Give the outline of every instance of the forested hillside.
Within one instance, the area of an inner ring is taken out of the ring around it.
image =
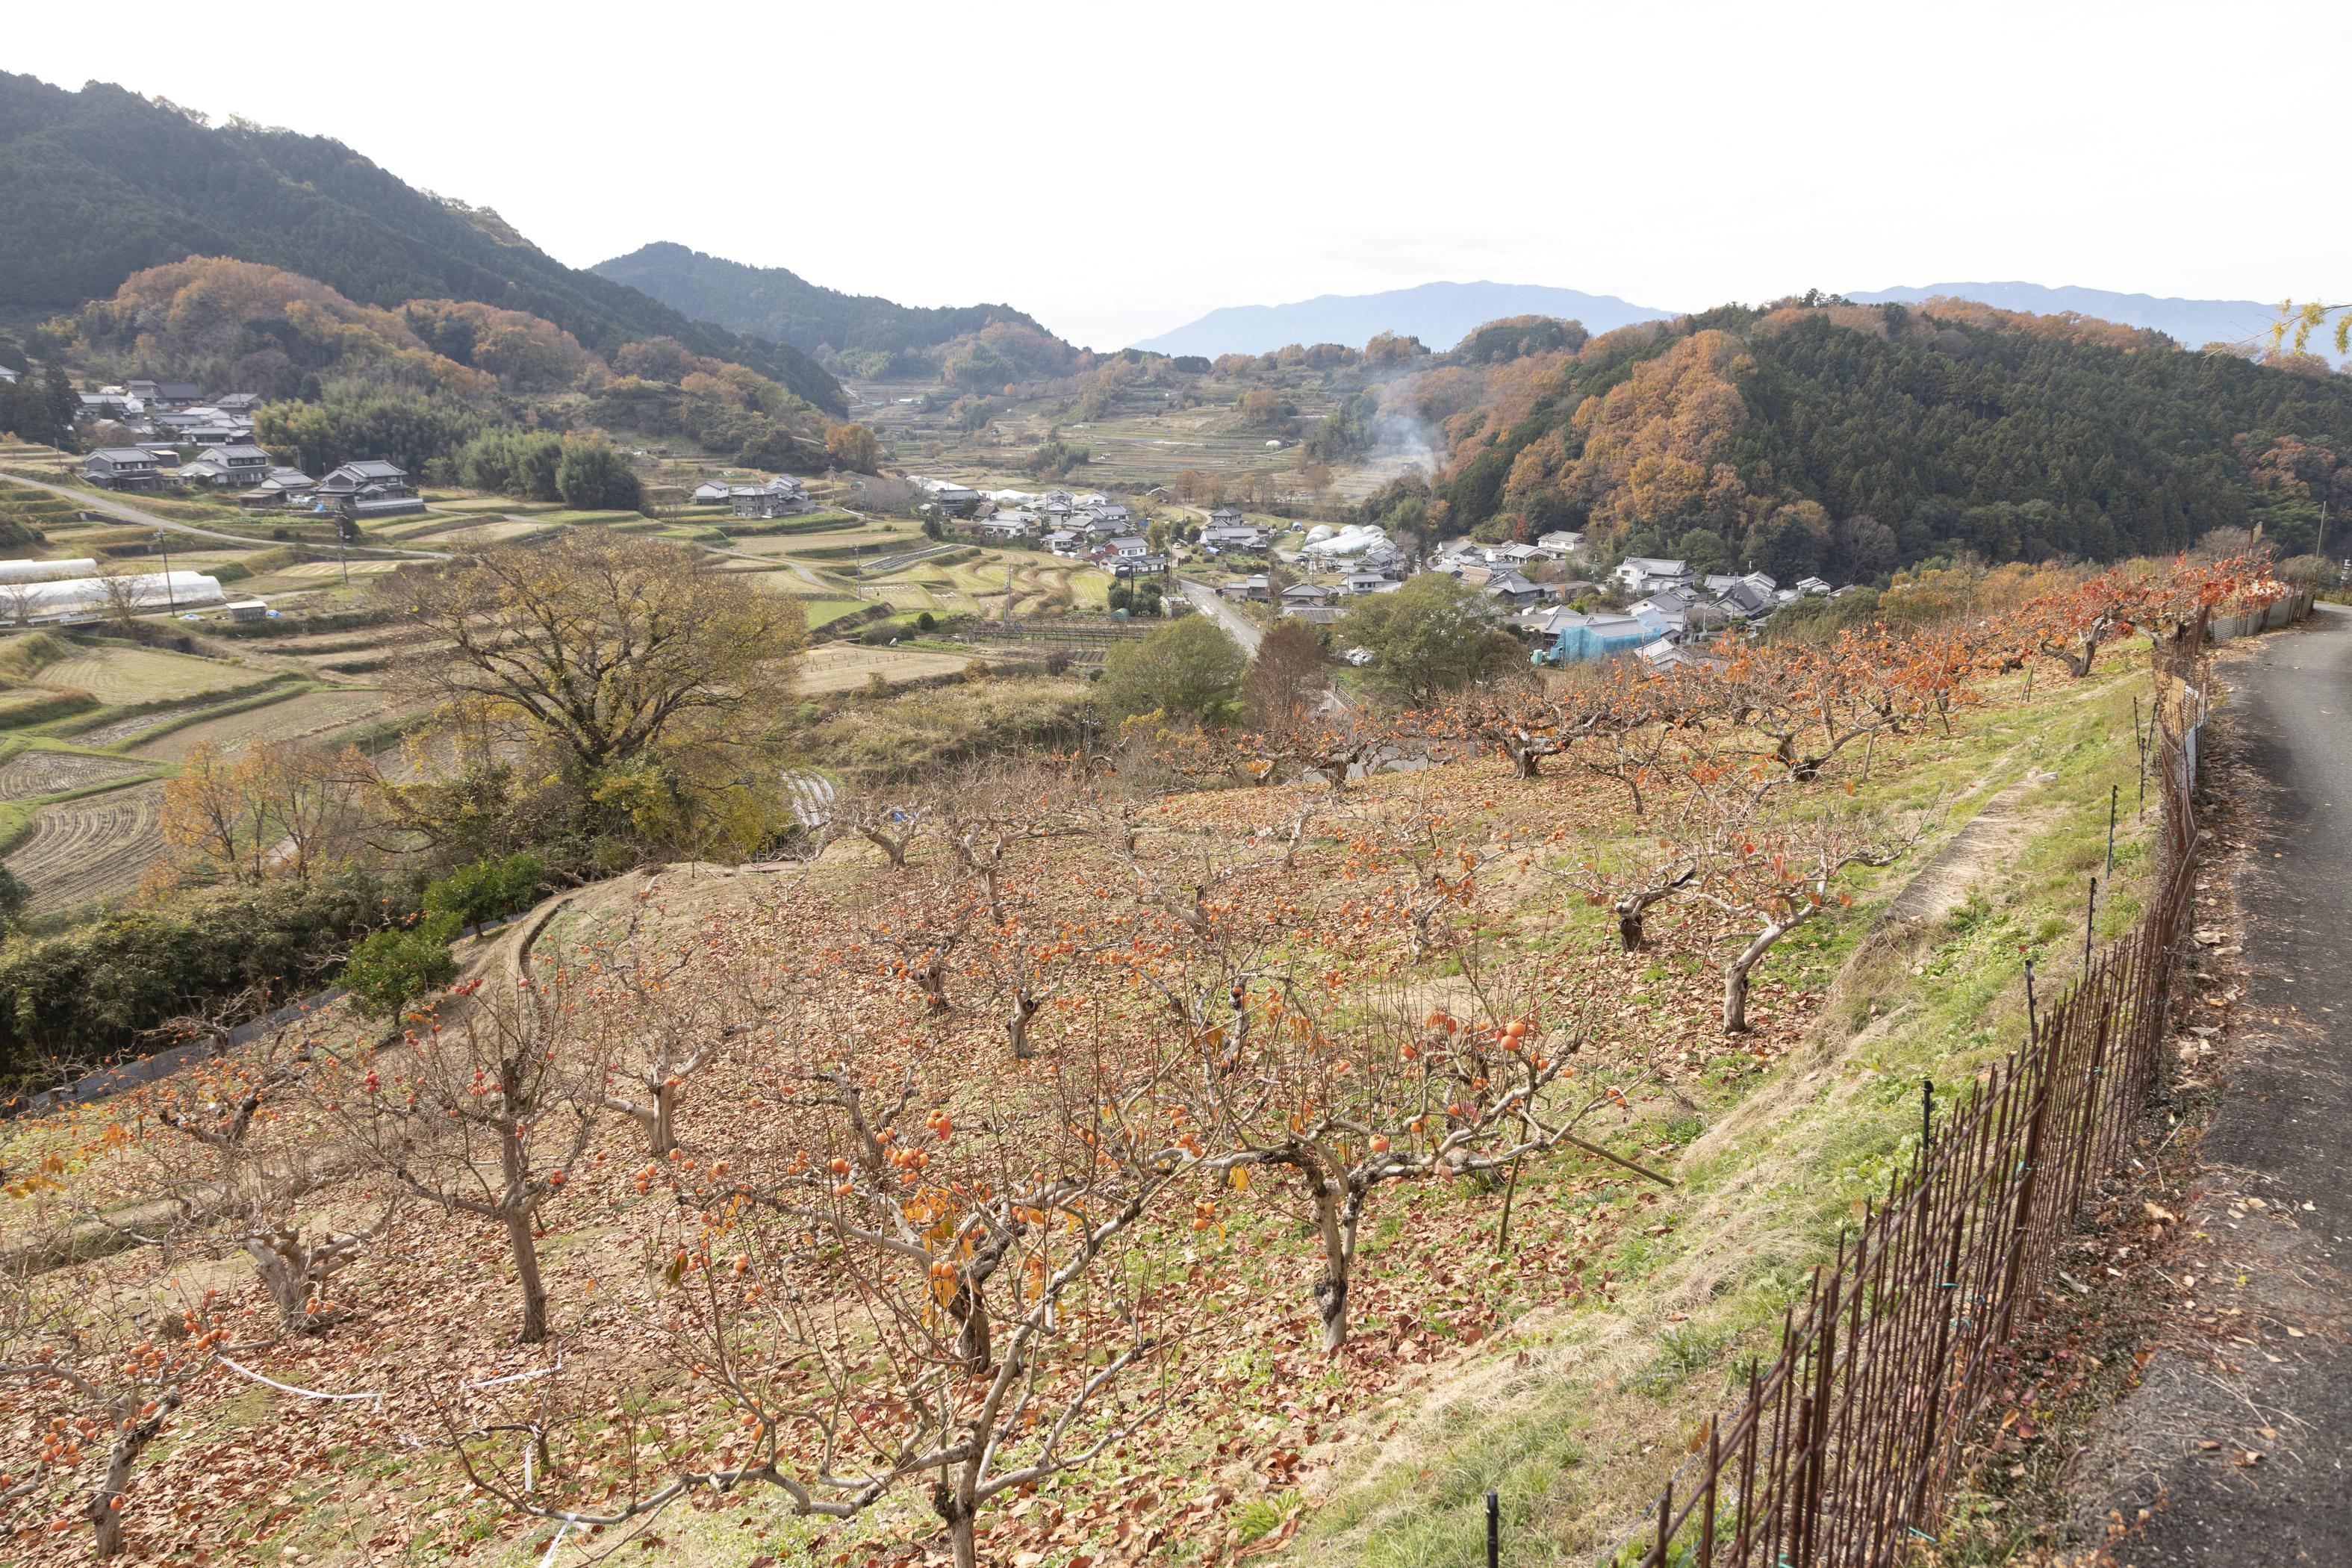
[[[782,268],[756,268],[662,241],[596,265],[598,275],[632,287],[688,315],[809,351],[829,351],[857,374],[874,375],[930,368],[927,363],[908,364],[908,352],[936,348],[1000,321],[1045,332],[1033,318],[1006,305],[910,308],[877,296],[854,295],[816,285]]]
[[[0,312],[66,311],[112,294],[133,271],[194,255],[232,257],[282,268],[320,280],[361,303],[395,308],[412,300],[473,301],[541,317],[605,356],[635,340],[672,337],[694,353],[749,367],[818,406],[840,412],[843,395],[831,375],[797,348],[744,337],[682,314],[629,287],[556,262],[486,210],[470,209],[414,189],[338,142],[235,123],[211,130],[182,112],[102,83],[72,93],[28,77],[0,73]]]
[[[1377,387],[1381,419],[1353,414],[1318,443],[1332,458],[1349,437],[1367,448],[1399,417],[1424,424],[1443,458],[1433,491],[1416,499],[1408,483],[1375,505],[1444,531],[1532,535],[1560,527],[1590,530],[1605,552],[1680,554],[1704,563],[1865,580],[1908,563],[1967,549],[1991,559],[2104,558],[2178,549],[2215,528],[2261,525],[2287,553],[2313,548],[2325,499],[2340,520],[2352,500],[2352,381],[2310,361],[2265,365],[2231,353],[2184,352],[2158,334],[2095,321],[2018,315],[1957,300],[1923,307],[1787,303],[1766,309],[1726,307],[1669,324],[1643,324],[1481,364],[1470,355],[1443,356]]]

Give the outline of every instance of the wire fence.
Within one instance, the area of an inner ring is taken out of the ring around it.
[[[2090,958],[2079,981],[2053,1006],[2038,1006],[2028,969],[2029,1038],[1936,1128],[1931,1097],[1923,1144],[1883,1205],[1874,1205],[1783,1323],[1777,1358],[1749,1373],[1745,1397],[1732,1413],[1710,1416],[1690,1457],[1657,1497],[1650,1519],[1609,1560],[1622,1568],[1830,1568],[1893,1563],[1910,1542],[1930,1540],[1965,1433],[1989,1390],[1996,1351],[2008,1340],[2017,1309],[2048,1283],[2087,1190],[2126,1158],[2156,1069],[2180,926],[2190,906],[2198,832],[2191,800],[2202,683],[2182,684],[2181,729],[2159,734],[2162,886],[2134,931]]]

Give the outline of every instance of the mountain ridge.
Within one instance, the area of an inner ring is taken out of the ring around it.
[[[2184,348],[2200,348],[2210,342],[2239,343],[2262,339],[2277,317],[2276,306],[2257,301],[2156,296],[2067,285],[2055,287],[2012,279],[2000,282],[1948,282],[1847,293],[1844,297],[1857,303],[1920,303],[1936,296],[1964,299],[2001,309],[2046,315],[2071,313],[2165,332]]]
[[[0,72],[0,312],[66,311],[110,296],[133,272],[196,256],[229,257],[309,276],[362,303],[394,308],[411,299],[452,299],[524,311],[553,322],[607,356],[625,342],[670,336],[695,353],[746,366],[835,414],[846,405],[838,383],[803,351],[693,320],[632,288],[556,261],[492,214],[414,188],[352,148],[332,140],[232,122],[215,130],[185,113],[105,82],[69,91],[28,76]]]
[[[840,353],[931,348],[1002,321],[1045,331],[1033,317],[1004,303],[981,303],[961,307],[909,307],[877,295],[853,294],[811,282],[785,268],[752,266],[669,241],[656,241],[592,266],[590,272],[629,287],[688,315],[813,353],[824,348]]]
[[[1556,287],[1478,281],[1440,281],[1363,295],[1327,294],[1285,304],[1223,307],[1134,345],[1137,349],[1175,354],[1261,353],[1293,343],[1336,342],[1357,348],[1382,331],[1415,337],[1433,350],[1448,349],[1486,322],[1514,316],[1537,315],[1577,320],[1595,334],[1639,321],[1672,320],[1681,312],[1638,305],[1616,297]]]

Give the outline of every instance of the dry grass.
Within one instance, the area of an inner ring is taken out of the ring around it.
[[[845,691],[866,688],[873,675],[879,673],[886,681],[898,682],[958,673],[971,662],[966,656],[840,643],[814,649],[803,659],[796,688],[808,695]]]
[[[110,707],[197,696],[255,683],[256,670],[193,656],[140,647],[111,646],[77,653],[50,664],[40,672],[40,685],[86,690]]]

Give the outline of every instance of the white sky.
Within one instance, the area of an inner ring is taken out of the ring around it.
[[[1058,4],[512,5],[414,0],[396,8],[249,0],[209,27],[94,26],[77,6],[19,7],[0,44],[0,66],[73,87],[94,75],[204,110],[339,138],[409,182],[495,208],[550,253],[582,267],[658,238],[912,304],[1008,301],[1077,342],[1108,348],[1173,327],[1212,308],[1480,278],[1576,288],[1675,310],[1802,290],[2011,279],[2171,295],[2270,300],[2352,293],[2352,209],[2340,164],[2352,5],[2251,0],[2229,4]]]

